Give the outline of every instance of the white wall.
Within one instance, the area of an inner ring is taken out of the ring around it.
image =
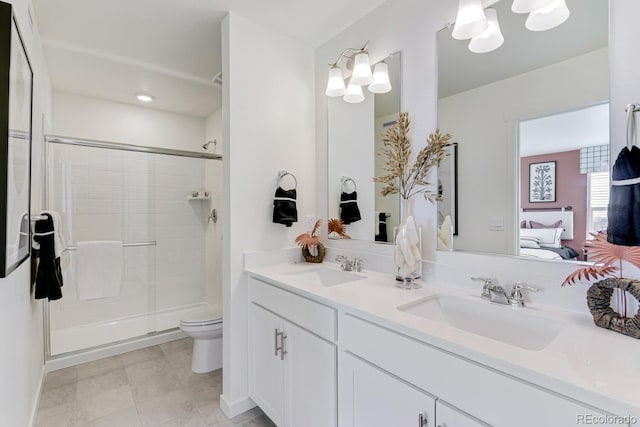
[[[138,145],[197,151],[201,151],[205,140],[205,120],[201,118],[94,98],[54,90],[52,102],[53,118],[51,132],[55,135]]]
[[[225,80],[223,89],[224,133],[224,238],[223,297],[224,309],[223,392],[221,406],[228,416],[237,414],[254,405],[247,396],[247,279],[243,271],[243,255],[245,251],[266,250],[293,246],[295,237],[304,231],[303,219],[305,214],[325,215],[327,210],[317,211],[314,205],[315,195],[314,122],[314,89],[313,50],[299,42],[277,33],[231,12],[223,21],[223,73]],[[299,222],[289,228],[272,222],[272,203],[279,170],[287,170],[297,177],[298,199],[297,206]]]
[[[26,261],[8,277],[0,280],[0,335],[4,343],[0,354],[0,426],[29,426],[35,413],[44,367],[42,302],[34,300],[30,291],[30,262]],[[28,13],[30,2],[26,0],[9,0],[14,6],[17,19],[34,73],[34,80],[32,178],[32,211],[38,212],[42,207],[41,198],[41,172],[43,128],[43,115],[50,118],[50,84],[43,57],[37,28],[30,29]]]
[[[208,160],[205,167],[205,176],[206,188],[212,192],[211,201],[206,204],[208,215],[215,207],[218,217],[217,223],[209,221],[206,226],[205,249],[205,260],[207,289],[206,300],[213,305],[222,305],[222,241],[223,219],[222,215],[223,209],[223,182],[222,175],[223,165],[221,161]],[[216,153],[221,154],[223,150],[223,116],[222,107],[207,117],[205,124],[205,141],[217,140]],[[209,147],[209,152],[213,152],[214,148],[212,143]]]
[[[515,191],[519,184],[519,174],[514,173],[514,166],[519,163],[519,155],[515,148],[515,133],[506,133],[506,123],[574,110],[586,106],[609,101],[608,52],[605,48],[545,67],[448,97],[439,100],[438,125],[444,131],[451,133],[458,145],[458,236],[454,236],[454,248],[459,249],[504,254],[511,253],[517,222],[517,209],[520,204],[515,199]],[[493,217],[503,218],[504,230],[494,231],[489,229],[489,219]]]

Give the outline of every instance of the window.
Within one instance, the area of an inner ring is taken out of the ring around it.
[[[602,230],[606,231],[607,225],[607,213],[609,198],[609,171],[605,172],[595,172],[589,173],[588,202],[587,232],[597,232]]]

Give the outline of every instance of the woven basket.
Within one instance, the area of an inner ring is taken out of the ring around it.
[[[326,248],[322,243],[318,243],[317,247],[318,251],[317,255],[315,256],[311,254],[308,248],[304,247],[302,249],[302,254],[306,262],[315,263],[322,263],[326,253]]]
[[[591,286],[587,293],[587,303],[596,325],[603,328],[612,330],[634,338],[640,339],[640,312],[633,317],[622,317],[611,308],[611,298],[615,288],[628,292],[640,301],[640,281],[628,279],[609,278],[596,283]]]

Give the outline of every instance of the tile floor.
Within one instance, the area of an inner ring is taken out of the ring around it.
[[[193,343],[191,337],[175,341],[52,372],[46,376],[36,421],[36,427],[166,427],[173,426],[196,427],[271,427],[275,426],[257,407],[229,421],[218,407],[222,384],[222,370],[204,374],[191,373],[191,354]]]

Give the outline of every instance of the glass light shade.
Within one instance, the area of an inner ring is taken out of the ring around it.
[[[351,77],[350,84],[360,85],[367,85],[371,83],[373,79],[372,76],[371,68],[368,54],[366,52],[362,52],[355,56],[353,72]]]
[[[549,3],[548,0],[535,0],[534,8],[528,17],[525,23],[526,28],[532,31],[543,31],[551,29],[558,26],[567,20],[570,16],[570,12],[564,0],[554,0]]]
[[[533,10],[536,6],[536,0],[514,0],[511,8],[512,12],[520,14],[529,13]],[[538,3],[537,7],[543,7],[550,3],[551,3],[555,0],[544,0],[544,4]]]
[[[375,65],[373,75],[373,81],[368,88],[370,92],[375,93],[387,93],[392,89],[388,72],[388,65],[384,62],[380,62]]]
[[[452,37],[460,40],[469,39],[478,35],[485,31],[488,27],[488,23],[480,0],[459,0],[458,10],[456,20],[452,34]]]
[[[470,40],[469,46],[469,50],[475,53],[486,53],[494,50],[501,46],[505,41],[500,28],[497,16],[497,10],[490,8],[485,11],[489,25],[486,31]]]
[[[348,103],[361,103],[364,99],[364,95],[361,86],[353,83],[350,81],[346,89],[346,93],[343,98],[344,101]]]
[[[329,76],[327,86],[325,94],[330,97],[337,97],[345,95],[346,91],[345,83],[343,77],[341,69],[338,67],[332,67],[329,71]]]

